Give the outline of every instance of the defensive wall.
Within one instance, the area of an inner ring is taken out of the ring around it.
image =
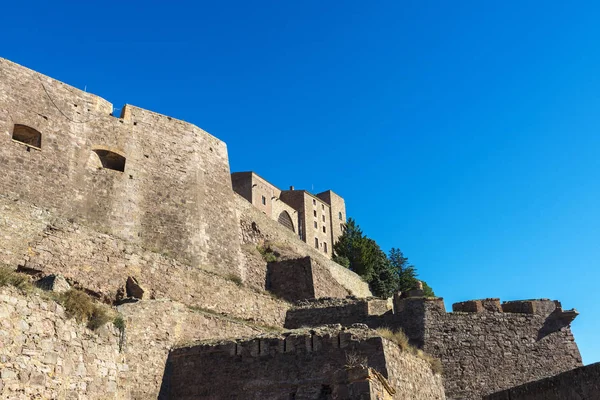
[[[282,335],[268,335],[248,340],[205,343],[176,349],[171,352],[168,359],[160,399],[314,399],[445,399],[440,375],[435,375],[427,362],[401,350],[398,345],[378,336],[372,330],[360,328],[343,329],[331,328],[288,332]]]
[[[578,313],[573,310],[563,310],[559,302],[544,299],[506,302],[501,305],[498,299],[475,300],[453,304],[453,312],[446,312],[442,298],[409,297],[395,296],[393,313],[384,300],[364,299],[325,299],[298,302],[287,312],[285,328],[315,326],[325,323],[339,323],[347,326],[356,323],[363,323],[373,328],[384,327],[404,331],[412,344],[442,361],[446,394],[449,399],[477,399],[484,395],[531,381],[547,377],[581,366],[582,360],[569,325]]]
[[[544,379],[532,382],[499,392],[484,397],[484,400],[600,400],[600,363],[597,363],[581,367]]]
[[[194,125],[129,105],[124,106],[119,117],[112,116],[112,105],[99,97],[77,89],[4,59],[0,59],[0,163],[4,167],[0,179],[2,194],[18,196],[62,216],[146,247],[168,252],[176,259],[217,273],[242,275],[239,253],[238,228],[235,212],[226,145]]]
[[[349,295],[348,291],[334,279],[329,271],[310,257],[304,257],[295,259],[270,262],[267,265],[266,289],[278,296],[286,300],[291,302],[299,300],[320,298],[329,296],[340,298],[344,298]]]

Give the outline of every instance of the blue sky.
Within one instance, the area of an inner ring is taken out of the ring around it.
[[[9,2],[3,5],[1,56],[106,98],[119,108],[126,102],[195,123],[227,143],[232,171],[253,170],[283,188],[292,185],[317,192],[331,188],[346,198],[347,212],[385,249],[399,246],[448,306],[457,301],[488,297],[506,299],[545,298],[560,299],[565,307],[581,311],[572,328],[586,364],[600,361],[597,333],[600,329],[600,310],[597,292],[600,281],[600,156],[600,6],[595,2],[545,2],[318,1],[224,2],[123,2],[94,5],[90,2]]]

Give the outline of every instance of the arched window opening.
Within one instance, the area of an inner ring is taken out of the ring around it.
[[[287,211],[283,211],[279,214],[278,221],[278,222],[293,232],[295,232],[295,231],[292,220],[288,212]]]
[[[97,149],[92,151],[96,153],[100,160],[103,168],[110,169],[122,172],[124,172],[126,159],[124,156],[108,150]]]
[[[12,138],[14,140],[25,144],[32,147],[41,148],[41,133],[33,128],[23,125],[15,124],[14,126]]]

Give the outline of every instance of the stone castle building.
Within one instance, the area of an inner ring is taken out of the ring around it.
[[[231,174],[233,190],[244,198],[261,211],[298,235],[301,240],[311,245],[331,258],[333,251],[333,245],[343,232],[346,216],[345,203],[343,198],[330,190],[314,195],[305,190],[295,190],[292,185],[289,190],[281,190],[254,172],[237,172]]]
[[[111,103],[0,57],[0,330],[0,399],[54,398],[59,399],[413,399],[519,399],[597,399],[598,367],[584,367],[569,325],[578,312],[563,309],[559,302],[542,299],[500,303],[496,298],[456,303],[448,313],[441,298],[426,298],[418,289],[387,299],[373,299],[366,283],[358,275],[330,260],[332,247],[346,220],[344,199],[329,190],[315,195],[299,190],[280,190],[252,172],[230,174],[226,144],[195,125],[127,104],[116,117]],[[114,320],[93,329],[72,317],[58,296],[47,295],[42,290],[80,290],[108,308]],[[404,331],[412,348],[383,334],[382,326]],[[41,288],[25,291],[14,274]],[[444,372],[433,367],[432,356],[440,360]],[[531,396],[538,389],[545,397]]]

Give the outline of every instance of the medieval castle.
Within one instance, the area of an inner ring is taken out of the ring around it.
[[[126,104],[117,117],[110,102],[0,58],[0,264],[44,289],[26,290],[0,282],[0,399],[486,399],[490,400],[569,399],[600,399],[600,364],[584,367],[569,325],[578,312],[563,309],[559,302],[545,299],[503,302],[493,298],[456,303],[448,313],[442,298],[427,298],[419,288],[387,299],[372,298],[367,284],[351,271],[331,261],[333,245],[341,233],[346,216],[344,199],[330,190],[316,195],[300,190],[281,190],[253,172],[230,173],[226,144],[192,124]],[[91,328],[72,317],[48,290],[59,292],[73,289],[81,290],[116,313],[115,322]],[[407,343],[388,333],[402,330]]]

